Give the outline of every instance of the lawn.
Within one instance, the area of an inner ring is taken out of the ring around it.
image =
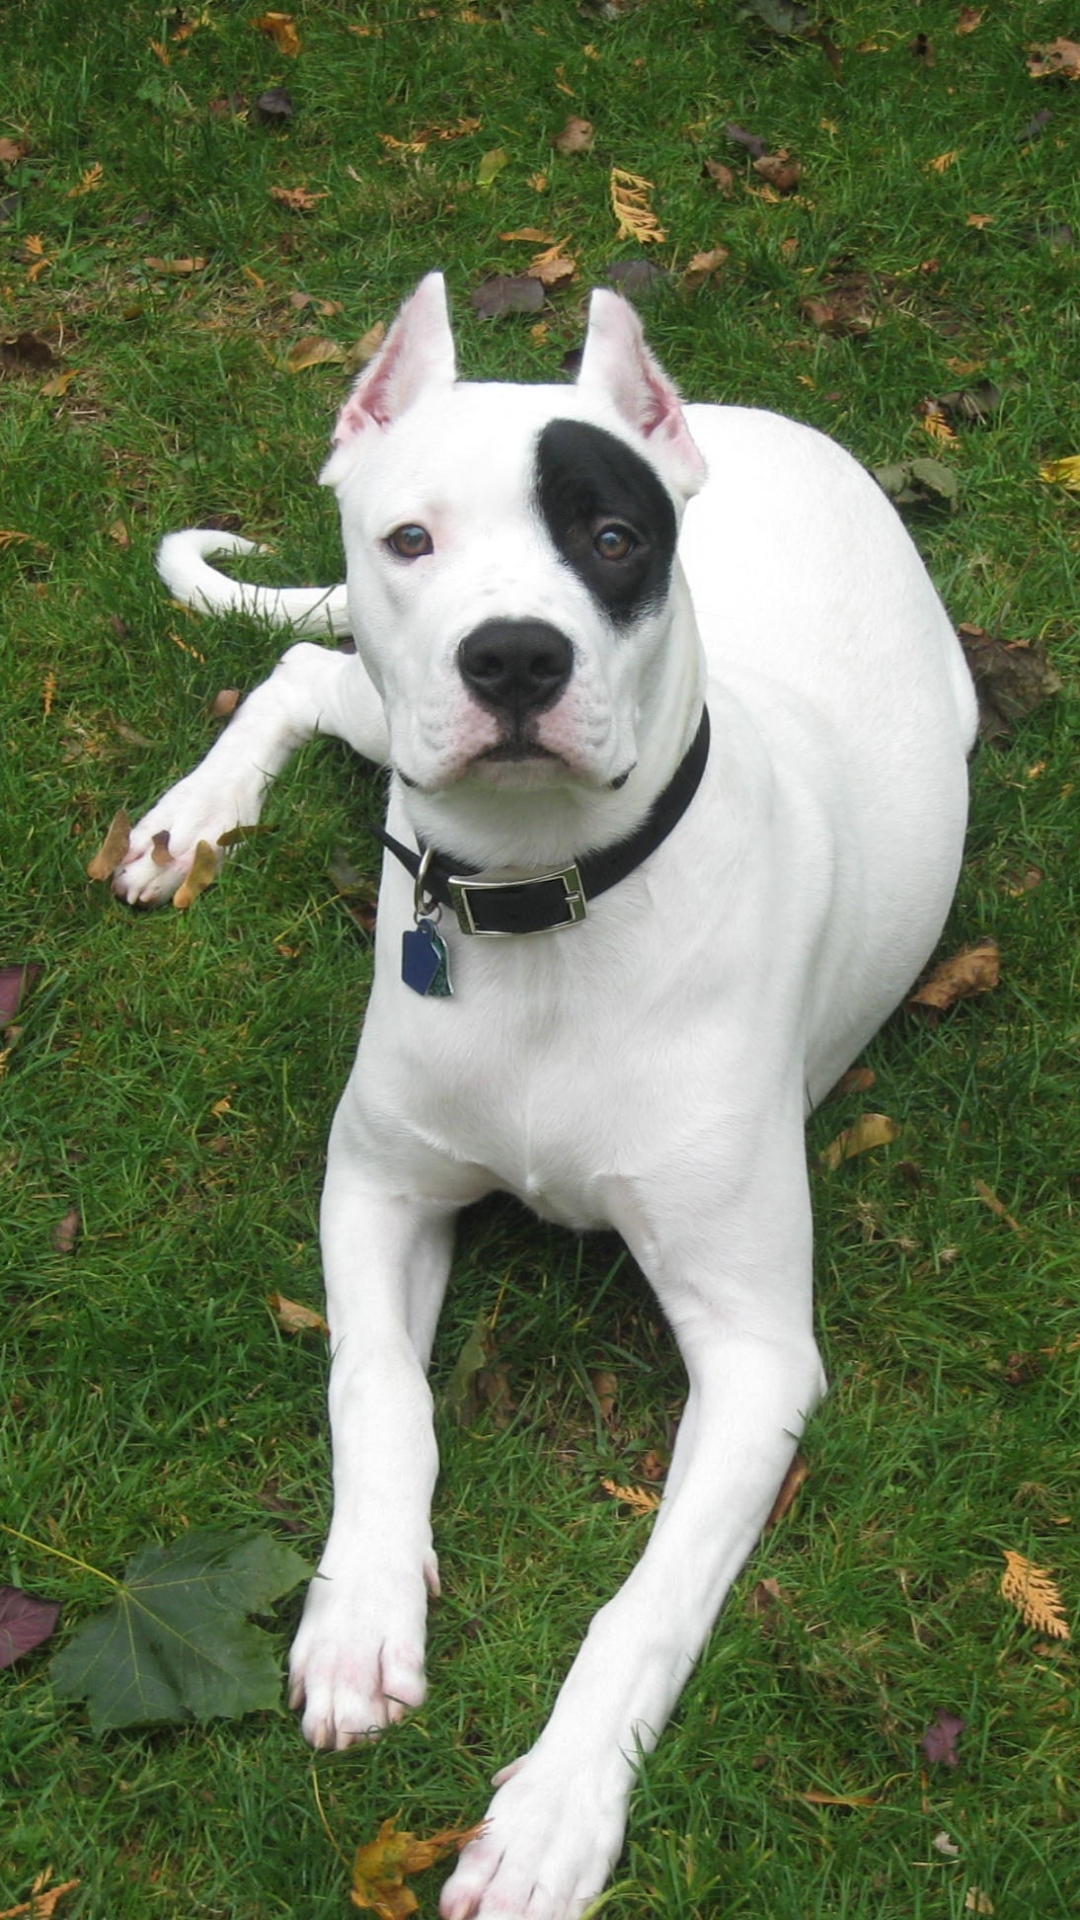
[[[443,1465],[435,1518],[445,1593],[432,1614],[429,1704],[377,1746],[312,1760],[288,1714],[99,1734],[50,1688],[49,1654],[106,1593],[91,1567],[117,1578],[138,1549],[202,1526],[268,1530],[314,1561],[329,1512],[324,1342],[282,1329],[268,1296],[321,1305],[316,1225],[323,1145],[364,1008],[379,779],[328,743],[304,752],[278,785],[259,834],[188,913],[131,914],[85,871],[118,805],[140,811],[211,743],[215,695],[259,680],[281,645],[254,620],[197,618],[169,604],[152,564],[167,529],[211,521],[273,543],[267,578],[334,581],[342,566],[333,500],[314,484],[334,414],[367,336],[429,267],[445,268],[468,375],[552,379],[580,339],[587,288],[629,262],[652,343],[688,395],[778,408],[833,434],[873,468],[933,459],[928,498],[902,508],[954,619],[1008,642],[1045,645],[1062,688],[977,751],[968,859],[942,952],[988,937],[1001,947],[1001,984],[937,1016],[899,1011],[866,1055],[874,1087],[834,1097],[812,1120],[820,1341],[833,1389],[806,1436],[807,1481],[743,1574],[665,1740],[643,1766],[608,1920],[750,1914],[784,1920],[1063,1916],[1080,1900],[1080,1726],[1073,1645],[1029,1626],[999,1592],[1007,1549],[1046,1569],[1080,1627],[1078,820],[1080,498],[1050,466],[1080,452],[1080,82],[1030,71],[1031,47],[1080,34],[1076,5],[834,4],[824,38],[772,33],[756,9],[706,0],[305,1],[290,41],[258,27],[258,6],[8,0],[0,24],[0,572],[3,593],[0,966],[31,970],[2,1045],[1,1519],[0,1581],[63,1603],[55,1640],[6,1671],[0,1696],[0,1903],[15,1909],[51,1866],[60,1920],[261,1920],[348,1912],[347,1857],[389,1817],[422,1834],[480,1818],[491,1773],[533,1738],[587,1621],[639,1554],[650,1521],[602,1486],[655,1486],[679,1419],[683,1379],[647,1287],[613,1239],[574,1240],[499,1199],[467,1217],[434,1364]],[[470,297],[492,274],[518,276],[551,243],[576,264],[533,311],[485,317]],[[867,1108],[897,1122],[896,1140],[826,1172],[819,1152]],[[614,166],[641,177],[655,237],[619,235],[609,191]],[[451,1376],[481,1315],[494,1320],[485,1372],[467,1404]],[[952,1755],[932,1761],[921,1741],[942,1712],[964,1721]],[[783,472],[759,508],[784,536]],[[299,1592],[270,1621],[283,1662]],[[593,128],[578,152],[555,145],[571,116]],[[436,1912],[438,1871],[416,1882],[424,1916]]]

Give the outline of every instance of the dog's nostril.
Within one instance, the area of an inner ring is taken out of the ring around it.
[[[462,678],[478,700],[489,707],[521,714],[539,711],[555,701],[569,680],[574,657],[570,641],[557,629],[541,621],[487,621],[462,641],[457,655]]]

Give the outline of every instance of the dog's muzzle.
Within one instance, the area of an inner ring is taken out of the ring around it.
[[[488,620],[465,637],[458,648],[458,667],[469,693],[485,708],[511,723],[517,734],[525,721],[553,705],[568,685],[573,666],[573,648],[565,635],[545,622],[528,619]]]

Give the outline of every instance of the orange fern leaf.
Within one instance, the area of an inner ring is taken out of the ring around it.
[[[1019,1610],[1025,1623],[1049,1637],[1067,1640],[1072,1636],[1064,1615],[1064,1605],[1059,1588],[1049,1574],[1018,1553],[1004,1550],[1006,1565],[1000,1588],[1002,1596]]]

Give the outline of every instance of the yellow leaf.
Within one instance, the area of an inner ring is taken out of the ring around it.
[[[79,184],[68,192],[67,198],[79,197],[96,190],[102,185],[104,169],[101,163],[94,163],[83,172]]]
[[[994,1215],[1001,1219],[1015,1232],[1022,1234],[1024,1230],[1017,1221],[1007,1210],[1004,1204],[990,1186],[980,1179],[976,1179],[974,1185],[978,1196]]]
[[[1000,1590],[1002,1597],[1018,1609],[1025,1623],[1049,1637],[1067,1640],[1071,1637],[1064,1613],[1064,1605],[1059,1588],[1049,1574],[1019,1554],[1004,1549],[1006,1571],[1002,1578]]]
[[[499,174],[510,163],[510,155],[504,148],[500,147],[488,151],[482,156],[477,173],[477,186],[485,190],[489,189]]]
[[[206,840],[198,840],[191,870],[173,898],[174,908],[183,911],[190,907],[200,894],[212,885],[218,876],[219,860],[214,848]]]
[[[314,1310],[286,1298],[275,1291],[268,1298],[268,1303],[283,1331],[294,1333],[313,1331],[329,1336],[329,1329],[324,1317]],[[217,1103],[214,1111],[228,1106],[226,1101]]]
[[[962,6],[956,28],[956,34],[965,35],[977,30],[983,20],[983,9],[971,6]]]
[[[953,166],[959,157],[959,150],[950,150],[939,155],[928,162],[928,168],[937,173],[942,174]]]
[[[127,853],[130,842],[131,821],[126,809],[120,809],[114,816],[107,831],[102,847],[87,866],[87,876],[96,881],[107,881]]]
[[[556,245],[555,236],[539,228],[528,226],[520,229],[503,232],[499,234],[499,239],[504,242],[528,242],[539,245]]]
[[[144,257],[144,265],[150,270],[166,274],[184,277],[203,271],[207,263],[205,257],[164,258],[155,256]]]
[[[313,336],[306,336],[295,344],[289,353],[285,364],[287,372],[296,373],[318,365],[343,362],[346,358],[344,350],[338,343],[330,339]]]
[[[51,714],[57,689],[57,675],[51,668],[46,674],[43,689],[43,712],[46,719]]]
[[[972,213],[967,216],[967,226],[980,230],[985,230],[989,225],[994,223],[995,215]]]
[[[31,535],[12,529],[0,529],[0,552],[18,543],[31,541]]]
[[[482,1832],[484,1823],[465,1829],[441,1831],[428,1840],[418,1839],[409,1832],[397,1832],[393,1819],[381,1823],[377,1839],[357,1849],[353,1867],[352,1903],[357,1907],[376,1913],[380,1920],[404,1920],[417,1911],[419,1903],[413,1891],[404,1884],[406,1876],[422,1871],[451,1851],[459,1851]]]
[[[653,1490],[627,1485],[620,1485],[613,1480],[605,1478],[601,1482],[601,1486],[612,1498],[629,1507],[638,1517],[654,1513],[661,1505],[661,1496]]]
[[[957,444],[959,437],[948,421],[940,407],[928,403],[921,417],[921,426],[932,438],[943,444],[950,445]]]
[[[252,23],[255,29],[272,38],[279,52],[288,57],[298,57],[302,44],[296,28],[293,16],[272,10],[263,15]]]
[[[841,1131],[819,1156],[822,1166],[829,1171],[836,1171],[843,1162],[872,1149],[892,1143],[899,1137],[901,1130],[898,1124],[888,1116],[878,1113],[865,1113],[850,1127]]]
[[[618,226],[617,238],[631,238],[642,244],[663,242],[666,236],[648,202],[648,196],[654,186],[651,181],[621,168],[612,167],[609,179],[611,203]]]
[[[79,369],[70,369],[54,375],[44,383],[40,391],[42,396],[47,398],[60,397],[64,395],[71,384],[78,376]]]
[[[1050,484],[1060,484],[1071,490],[1080,491],[1080,453],[1052,461],[1039,466],[1039,475],[1042,480]]]

